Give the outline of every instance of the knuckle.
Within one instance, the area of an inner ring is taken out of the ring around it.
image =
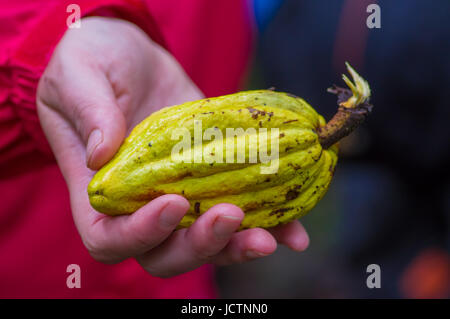
[[[89,128],[89,123],[94,120],[95,120],[94,115],[93,109],[96,106],[92,102],[84,99],[77,98],[72,101],[73,107],[67,111],[71,113],[71,117],[76,120],[74,121],[75,129],[83,136],[81,137],[87,138],[90,133]]]
[[[155,227],[155,223],[153,223],[148,227],[145,228],[145,231],[139,221],[134,220],[129,223],[127,228],[123,231],[122,236],[126,237],[132,234],[133,238],[134,246],[137,251],[144,251],[149,250],[155,247],[167,234],[163,234]],[[136,218],[133,215],[129,218]]]
[[[51,72],[47,72],[49,71],[45,72],[41,78],[41,81],[40,81],[45,88],[52,90],[56,90],[56,89],[58,85],[57,79],[53,76],[52,77]]]
[[[92,236],[88,235],[83,238],[83,243],[87,250],[90,256],[95,260],[102,263],[107,264],[112,264],[116,263],[121,260],[115,257],[114,254],[110,253],[105,245],[99,240]]]
[[[216,239],[212,232],[211,228],[207,228],[201,229],[197,228],[195,230],[190,228],[186,235],[186,240],[190,242],[190,248],[194,258],[199,261],[204,262],[202,263],[208,262],[216,255],[220,252],[223,247],[223,242]]]
[[[89,100],[86,99],[78,98],[74,106],[73,111],[76,118],[83,119],[90,119],[92,109],[96,107],[95,106],[93,102]]]
[[[209,261],[211,257],[217,254],[218,250],[216,242],[211,232],[211,229],[204,227],[190,227],[184,234],[184,241],[188,244],[188,248],[193,257],[197,260],[205,263]]]
[[[149,250],[155,247],[155,240],[152,238],[148,238],[151,237],[147,234],[143,234],[140,232],[136,232],[134,233],[135,239],[135,246],[137,250]]]
[[[210,260],[217,253],[215,247],[203,241],[197,241],[199,242],[194,242],[191,247],[193,255],[194,255],[195,259],[200,260],[198,261],[206,262]]]
[[[83,239],[83,243],[89,253],[95,260],[100,261],[101,261],[103,253],[102,254],[102,250],[97,240],[94,240],[88,236],[84,238]]]
[[[44,101],[48,103],[52,100],[52,96],[53,96],[57,95],[58,89],[58,81],[48,70],[44,72],[39,81],[37,89],[37,96],[44,100]]]

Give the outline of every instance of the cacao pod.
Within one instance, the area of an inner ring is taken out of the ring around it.
[[[156,197],[166,194],[180,194],[190,201],[190,209],[180,223],[179,227],[188,227],[203,213],[216,204],[229,203],[239,206],[246,214],[240,229],[256,227],[268,228],[301,217],[311,210],[325,194],[332,179],[337,161],[338,146],[336,142],[356,127],[370,110],[368,102],[370,91],[368,84],[348,65],[349,70],[355,83],[344,77],[351,90],[336,88],[332,90],[341,100],[339,111],[329,123],[301,98],[285,93],[268,90],[246,91],[220,97],[204,99],[164,108],[152,114],[135,127],[112,159],[96,173],[88,187],[90,203],[97,211],[110,215],[131,214]],[[180,136],[186,140],[181,145]],[[234,134],[225,134],[227,129]]]

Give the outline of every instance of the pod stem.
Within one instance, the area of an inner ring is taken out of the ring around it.
[[[338,99],[337,102],[339,106],[337,113],[333,117],[327,124],[319,128],[317,132],[319,137],[319,141],[323,148],[327,149],[349,134],[365,120],[367,116],[371,111],[373,106],[369,104],[369,100],[371,93],[370,88],[367,82],[346,62],[347,69],[352,77],[354,82],[354,84],[346,75],[342,75],[343,79],[350,89],[341,88],[337,86],[328,89],[328,92],[336,94]]]

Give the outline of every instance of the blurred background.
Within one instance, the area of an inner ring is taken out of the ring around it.
[[[340,77],[345,71],[344,61],[349,61],[372,86],[374,110],[366,123],[342,142],[340,158],[334,179],[328,193],[315,209],[301,220],[309,232],[311,244],[305,253],[294,253],[281,246],[274,255],[257,261],[217,269],[218,287],[223,298],[446,298],[450,297],[450,259],[449,255],[450,193],[449,171],[450,159],[450,16],[450,1],[446,0],[383,0],[252,0],[259,33],[247,89],[272,88],[301,96],[329,121],[337,108],[335,96],[325,92],[333,84],[344,85]],[[381,10],[381,28],[369,29],[366,24],[368,4],[377,3]],[[381,289],[367,289],[367,267],[377,263],[381,269]]]

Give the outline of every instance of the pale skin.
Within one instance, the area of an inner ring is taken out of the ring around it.
[[[278,244],[283,244],[296,251],[305,251],[310,241],[302,225],[297,221],[268,230],[257,228],[236,232],[244,215],[240,208],[226,203],[216,205],[200,217],[190,228],[173,231],[189,207],[187,200],[179,195],[165,195],[155,199],[131,215],[112,217],[97,212],[90,205],[87,192],[87,185],[97,170],[113,156],[126,136],[135,125],[159,108],[202,98],[202,93],[168,52],[155,43],[136,26],[125,21],[109,18],[92,17],[83,19],[81,28],[68,30],[58,45],[39,83],[37,98],[37,105],[40,121],[69,189],[73,219],[84,244],[93,258],[104,263],[116,263],[133,257],[149,274],[160,277],[169,277],[189,271],[207,263],[224,265],[243,262],[270,255],[276,250]]]

